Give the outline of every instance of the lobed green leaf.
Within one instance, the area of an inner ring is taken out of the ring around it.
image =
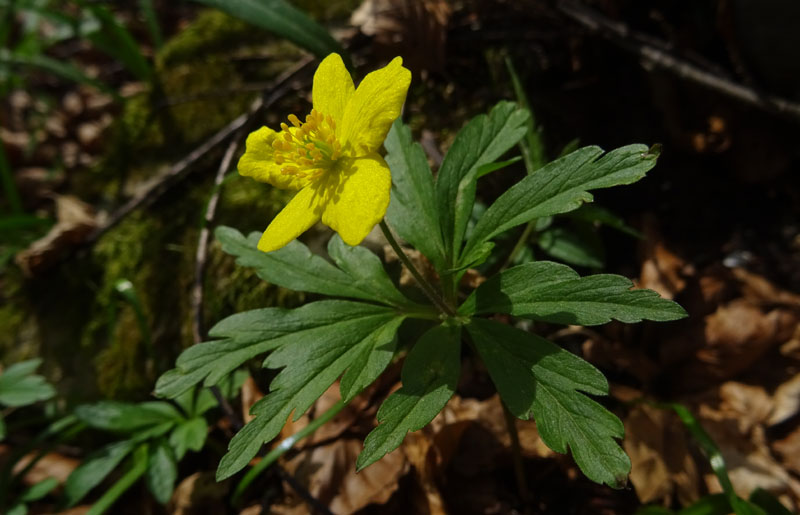
[[[540,337],[498,322],[475,318],[466,328],[503,400],[515,416],[526,420],[533,414],[542,440],[554,451],[564,453],[569,449],[581,470],[591,480],[617,488],[624,486],[630,467],[630,460],[614,439],[624,437],[624,427],[617,417],[581,392],[597,395],[608,394],[608,385],[602,373],[583,360]]]
[[[537,218],[572,211],[582,204],[594,200],[588,190],[605,188],[634,182],[640,179],[655,165],[657,154],[649,152],[645,145],[629,145],[609,152],[601,157],[603,150],[595,146],[582,148],[548,164],[511,187],[492,204],[477,224],[463,252],[461,262],[465,265],[476,262],[488,241],[504,231]]]
[[[277,436],[289,416],[294,412],[294,420],[298,419],[334,381],[344,373],[342,396],[349,399],[357,393],[359,389],[375,380],[387,365],[396,344],[395,333],[404,317],[384,308],[371,314],[345,320],[314,330],[297,332],[292,335],[290,340],[268,356],[264,363],[266,368],[284,368],[270,384],[270,393],[252,407],[251,412],[256,417],[231,440],[228,453],[221,460],[217,473],[218,480],[225,479],[243,468],[255,456],[262,445]],[[364,357],[365,353],[379,353],[377,358]],[[366,362],[369,366],[359,369]]]
[[[67,505],[72,506],[82,499],[89,491],[103,481],[120,462],[135,449],[136,441],[126,440],[107,445],[89,457],[68,476],[64,489],[64,494]]]
[[[307,304],[297,309],[271,308],[253,310],[233,315],[216,324],[209,332],[210,336],[217,339],[189,347],[178,357],[175,368],[162,375],[156,383],[155,394],[161,397],[174,398],[200,382],[207,386],[216,385],[230,373],[249,359],[298,340],[315,339],[325,341],[330,334],[335,333],[342,327],[366,319],[388,316],[394,312],[384,307],[351,301],[326,300]]]
[[[568,266],[546,261],[541,261],[516,266],[494,276],[479,286],[459,308],[459,313],[467,316],[475,314],[503,313],[550,322],[563,324],[596,325],[607,323],[613,319],[629,324],[644,320],[665,321],[677,320],[686,316],[686,312],[675,302],[662,298],[652,290],[632,289],[632,281],[619,275],[603,274],[581,277]]]
[[[417,431],[426,425],[441,411],[456,389],[460,371],[460,326],[450,326],[440,325],[431,329],[422,336],[406,357],[401,376],[403,386],[384,401],[376,416],[380,424],[367,437],[364,443],[364,449],[357,459],[357,469],[362,470],[399,446],[409,431]]]
[[[172,449],[167,445],[165,441],[161,440],[149,446],[149,453],[145,478],[146,483],[148,488],[158,502],[165,505],[171,499],[178,473],[177,468],[177,463]]]
[[[169,438],[169,442],[173,449],[177,460],[181,460],[188,450],[197,451],[201,450],[205,442],[208,431],[208,425],[203,417],[195,417],[175,427],[171,433]]]
[[[457,135],[443,161],[436,180],[436,198],[439,208],[441,232],[447,253],[451,259],[450,266],[456,262],[475,198],[478,174],[483,166],[495,161],[521,140],[527,130],[526,124],[530,114],[513,102],[504,101],[497,104],[488,115],[480,115],[472,119]]]
[[[35,369],[41,364],[42,359],[31,359],[10,366],[0,374],[0,404],[15,407],[24,406],[52,398],[55,394],[55,389],[41,376],[34,374]]]
[[[420,145],[412,140],[410,129],[398,119],[393,124],[384,143],[387,150],[386,161],[390,167],[392,176],[391,199],[386,217],[392,227],[402,239],[408,242],[421,252],[441,271],[445,268],[445,249],[439,225],[439,213],[435,198],[433,176],[424,153]]]
[[[542,250],[557,260],[573,265],[598,269],[603,267],[605,263],[605,253],[601,238],[593,228],[585,223],[576,223],[571,227],[551,227],[541,232],[537,238],[537,243]]]
[[[160,425],[166,423],[176,423],[184,418],[177,409],[169,403],[157,401],[134,404],[116,401],[102,401],[96,403],[77,406],[74,412],[75,416],[89,426],[100,430],[131,433],[148,427]]]
[[[397,307],[407,307],[415,305],[399,292],[387,275],[379,258],[366,248],[346,246],[337,234],[329,241],[328,251],[338,267],[311,251],[297,239],[277,251],[265,253],[257,249],[258,233],[253,233],[247,238],[233,228],[221,226],[216,229],[215,234],[225,252],[237,257],[236,261],[239,265],[254,268],[258,276],[273,284],[294,290],[321,294],[336,297],[346,297],[374,301]]]

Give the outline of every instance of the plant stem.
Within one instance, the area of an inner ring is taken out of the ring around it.
[[[284,439],[266,455],[253,467],[249,470],[236,487],[232,499],[232,503],[236,505],[247,488],[261,473],[278,459],[283,454],[291,448],[299,441],[310,435],[327,422],[337,415],[349,402],[346,403],[340,400],[320,416],[316,418],[305,427],[296,433]]]
[[[383,219],[379,224],[387,240],[402,262],[411,273],[423,291],[438,309],[448,316],[453,317],[456,315],[455,311],[438,295],[433,287],[422,275],[417,269],[402,249],[392,234],[390,229]]]
[[[501,268],[501,271],[512,265],[526,244],[536,224],[536,219],[529,221],[505,262]]]
[[[134,453],[132,467],[115,483],[104,494],[90,509],[86,515],[101,515],[113,505],[121,495],[127,491],[137,480],[145,474],[147,467],[147,446],[140,446]]]
[[[503,408],[507,429],[510,435],[512,450],[512,457],[515,477],[516,479],[518,492],[523,502],[526,503],[530,500],[530,495],[527,486],[527,482],[524,470],[518,432],[516,427],[515,418],[503,401],[501,401]]]

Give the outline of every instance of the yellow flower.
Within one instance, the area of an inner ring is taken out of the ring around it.
[[[292,114],[288,117],[291,124],[282,123],[280,132],[264,127],[250,134],[246,142],[246,151],[238,163],[239,173],[283,189],[300,190],[285,208],[272,220],[258,243],[258,250],[269,252],[283,247],[321,219],[323,223],[338,232],[343,241],[357,246],[384,216],[390,200],[391,179],[389,167],[377,151],[383,142],[393,121],[400,115],[412,74],[402,66],[402,59],[398,56],[385,67],[367,75],[356,90],[339,54],[331,54],[322,61],[314,76],[312,93],[313,109],[303,122]]]

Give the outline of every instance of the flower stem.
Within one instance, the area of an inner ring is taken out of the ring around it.
[[[515,421],[515,418],[508,408],[505,403],[501,400],[508,432],[510,436],[511,442],[513,466],[518,492],[523,502],[528,503],[530,496],[527,486],[527,482],[525,474],[519,437]]]
[[[535,226],[536,218],[528,223],[505,262],[501,268],[501,271],[506,269],[513,264],[524,247],[528,240]]]
[[[434,288],[422,275],[417,269],[402,249],[392,234],[390,229],[383,219],[379,224],[383,233],[387,240],[402,262],[412,274],[422,290],[435,306],[447,316],[454,317],[456,314],[452,307],[447,304],[437,293]]]

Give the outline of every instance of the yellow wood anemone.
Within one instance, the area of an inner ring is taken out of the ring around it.
[[[250,134],[246,142],[246,151],[238,163],[239,173],[283,189],[300,190],[267,227],[258,244],[260,251],[269,252],[283,247],[320,220],[336,231],[348,245],[358,245],[384,216],[390,201],[391,178],[389,167],[377,151],[383,142],[393,122],[400,114],[411,79],[410,71],[402,66],[402,59],[398,56],[386,66],[367,75],[356,90],[339,54],[331,54],[322,61],[314,76],[312,93],[313,109],[304,121],[293,115],[288,116],[290,124],[282,123],[280,133],[265,126]]]

